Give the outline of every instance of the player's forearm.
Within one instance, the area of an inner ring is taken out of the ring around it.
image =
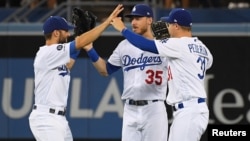
[[[100,58],[99,57],[98,61],[94,62],[93,63],[94,66],[98,72],[101,76],[108,76],[108,74],[106,66],[106,61],[104,59]]]
[[[91,50],[93,47],[93,43],[91,43],[81,48],[83,49],[87,52]]]
[[[85,48],[84,46],[84,50],[88,53],[87,54],[92,62],[94,67],[95,67],[99,74],[103,76],[108,76],[108,73],[106,67],[106,61],[100,57],[98,53],[96,51],[92,46],[89,46],[92,44],[87,45]]]
[[[87,45],[96,40],[109,25],[109,23],[110,22],[106,21],[101,24],[97,26],[91,30],[87,32],[86,32],[81,35],[77,37],[76,38],[75,40],[76,44],[76,48],[79,49]]]
[[[66,65],[69,70],[71,70],[74,64],[75,64],[75,60],[70,58],[70,62],[66,64]]]

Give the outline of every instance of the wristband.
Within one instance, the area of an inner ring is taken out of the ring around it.
[[[99,58],[99,56],[94,48],[93,47],[88,51],[87,52],[87,53],[89,57],[92,61],[92,62],[96,62]]]

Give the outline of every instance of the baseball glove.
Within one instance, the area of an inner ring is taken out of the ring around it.
[[[97,17],[91,12],[89,11],[85,11],[79,8],[74,8],[72,11],[72,23],[75,27],[74,32],[74,36],[78,36],[90,30],[96,26],[96,21]]]
[[[154,22],[151,24],[151,28],[155,38],[158,40],[165,39],[165,38],[169,38],[170,36],[165,22],[161,21],[156,21],[158,22]]]

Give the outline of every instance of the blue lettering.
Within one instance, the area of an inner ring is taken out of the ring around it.
[[[66,65],[62,65],[62,66],[57,67],[58,71],[60,72],[59,75],[63,76],[63,77],[69,74],[68,67],[67,69]]]
[[[206,48],[200,45],[194,44],[188,44],[188,46],[190,53],[196,53],[200,54],[205,55],[207,56],[207,52]]]
[[[125,71],[128,71],[132,69],[139,68],[142,70],[144,70],[146,66],[157,65],[161,64],[162,62],[161,58],[158,56],[144,56],[144,54],[141,54],[141,56],[137,58],[132,58],[132,57],[128,55],[124,55],[122,58],[122,62],[125,67]]]

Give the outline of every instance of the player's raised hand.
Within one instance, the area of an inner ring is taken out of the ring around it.
[[[123,11],[124,8],[122,4],[118,4],[117,6],[109,16],[106,20],[106,22],[110,23],[114,18],[118,16],[121,11]]]
[[[111,23],[114,28],[118,31],[120,32],[125,28],[126,28],[125,24],[124,23],[121,18],[122,17],[117,17],[113,19]]]

